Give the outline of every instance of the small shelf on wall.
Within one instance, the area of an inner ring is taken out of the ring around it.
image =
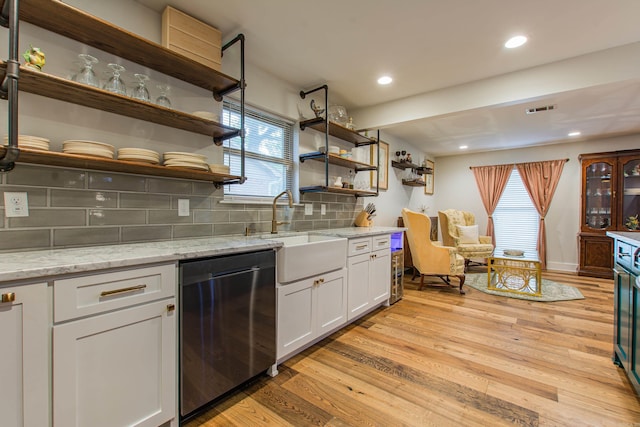
[[[413,169],[417,173],[421,175],[428,174],[433,174],[433,169],[408,162],[399,162],[391,160],[392,167],[399,169]]]
[[[377,144],[377,139],[362,135],[355,131],[330,121],[329,122],[329,135],[354,144],[356,146],[361,146]],[[308,127],[320,132],[325,132],[325,119],[321,117],[305,120],[300,122],[300,128],[303,130]]]
[[[330,164],[336,165],[349,168],[355,170],[355,172],[377,170],[377,166],[369,164],[348,159],[335,154],[329,153],[328,156],[328,160]],[[306,160],[314,160],[324,162],[325,160],[325,153],[321,152],[312,152],[300,155],[300,161],[303,162]]]
[[[33,150],[21,148],[18,164],[23,163],[103,171],[144,175],[174,178],[194,180],[211,182],[217,185],[236,183],[241,182],[241,177],[232,175],[220,174],[193,169],[181,168],[170,168],[165,166],[140,163],[96,157],[47,151]],[[0,158],[6,153],[6,146],[0,146]]]
[[[310,186],[306,187],[300,187],[300,193],[312,193],[319,192],[339,194],[346,195],[352,195],[356,197],[376,197],[378,194],[374,191],[363,190],[349,189],[337,187],[325,186]]]
[[[416,187],[420,187],[425,186],[425,181],[423,180],[410,180],[402,179],[402,184],[406,186]]]

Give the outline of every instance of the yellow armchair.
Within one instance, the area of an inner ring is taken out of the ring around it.
[[[443,244],[449,246],[455,247],[460,255],[465,259],[465,268],[469,263],[471,258],[489,258],[495,250],[490,236],[479,236],[475,222],[475,217],[473,213],[454,209],[443,210],[438,212]]]
[[[414,268],[421,274],[419,290],[423,289],[424,283],[424,276],[436,276],[452,287],[449,276],[456,276],[459,280],[459,292],[464,295],[463,286],[465,280],[464,269],[465,266],[463,257],[457,254],[456,249],[452,247],[436,245],[430,239],[431,222],[428,216],[403,208],[402,214],[404,225],[407,229],[406,234],[412,256]]]

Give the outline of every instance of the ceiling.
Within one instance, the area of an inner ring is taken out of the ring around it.
[[[248,63],[303,89],[327,83],[331,102],[345,105],[358,128],[382,128],[389,136],[411,143],[435,157],[460,153],[459,145],[467,145],[470,152],[564,142],[570,131],[580,130],[582,139],[640,132],[640,7],[639,0],[539,0],[532,2],[517,0],[324,0],[320,1],[300,0],[171,0],[171,5],[220,29],[226,41],[243,32],[247,40],[245,58]],[[530,40],[518,49],[503,48],[506,39],[516,34],[525,34]],[[165,0],[136,0],[160,13],[169,2]],[[383,74],[391,75],[395,80],[388,86],[377,86],[376,79]],[[553,105],[554,110],[525,115],[525,109]]]

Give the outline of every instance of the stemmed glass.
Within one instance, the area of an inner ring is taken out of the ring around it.
[[[148,76],[144,74],[139,74],[137,73],[133,75],[138,80],[137,85],[132,91],[131,96],[136,99],[148,102],[150,101],[150,95],[148,90],[145,85],[145,82],[149,80]]]
[[[72,77],[73,81],[95,87],[99,87],[99,82],[97,76],[93,70],[93,66],[98,63],[98,59],[88,54],[79,54],[78,57],[83,63],[80,72]]]
[[[156,100],[156,104],[167,108],[171,108],[171,102],[167,95],[168,91],[169,91],[170,87],[169,85],[157,85],[157,87],[160,91],[160,95],[158,96]]]
[[[112,63],[108,64],[108,66],[112,71],[112,75],[102,89],[108,90],[107,91],[123,95],[126,95],[126,87],[124,81],[121,79],[120,74],[125,71],[124,67],[118,64]]]

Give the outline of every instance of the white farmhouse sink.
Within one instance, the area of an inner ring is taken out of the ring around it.
[[[285,245],[276,250],[277,276],[279,283],[286,283],[324,273],[345,267],[347,254],[347,239],[338,237],[307,234],[302,235],[280,236],[267,237],[271,239],[281,242]]]

